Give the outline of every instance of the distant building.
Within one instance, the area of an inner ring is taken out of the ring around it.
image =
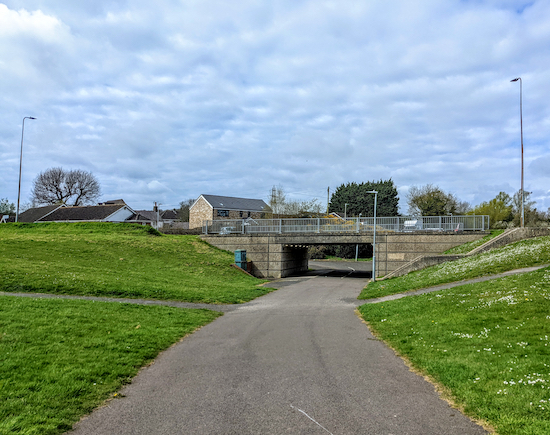
[[[129,218],[133,216],[135,212],[130,207],[125,204],[117,204],[86,206],[66,206],[62,204],[35,208],[32,208],[20,214],[18,218],[18,222],[124,222]]]
[[[63,204],[51,205],[40,207],[31,208],[19,214],[18,222],[38,223],[43,222],[117,222],[134,223],[151,226],[157,229],[161,229],[164,227],[188,229],[188,223],[180,222],[176,210],[168,210],[162,211],[158,209],[156,203],[153,210],[134,210],[121,199],[116,200],[107,201],[91,206],[67,206]],[[8,219],[2,219],[2,223],[6,221],[14,221],[13,216]]]
[[[256,219],[265,218],[271,215],[271,209],[262,199],[252,199],[202,194],[191,206],[190,209],[189,229],[198,228],[202,227],[203,222],[209,220],[238,219],[245,219],[249,217]]]
[[[160,210],[155,202],[153,210],[135,210],[136,215],[135,218],[137,220],[146,220],[151,222],[150,225],[157,229],[165,227],[173,227],[177,226],[183,228],[185,225],[176,225],[176,223],[183,224],[179,220],[178,215],[176,210]]]

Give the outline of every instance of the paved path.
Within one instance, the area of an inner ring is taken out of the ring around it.
[[[153,365],[143,370],[122,392],[124,397],[113,400],[80,422],[72,433],[79,435],[180,434],[407,434],[411,435],[482,434],[486,432],[439,398],[432,385],[410,371],[390,349],[373,337],[355,313],[356,297],[366,283],[366,279],[315,276],[279,281],[278,290],[227,313],[160,355]]]

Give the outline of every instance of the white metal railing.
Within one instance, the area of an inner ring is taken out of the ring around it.
[[[374,228],[374,217],[362,217],[360,218],[318,218],[258,219],[212,220],[203,222],[203,234],[282,234],[305,233],[347,233],[372,232]],[[482,231],[489,230],[489,215],[468,215],[466,216],[418,216],[376,217],[376,231],[404,232],[431,231],[459,232],[466,231]]]

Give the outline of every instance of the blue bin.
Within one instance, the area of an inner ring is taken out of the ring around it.
[[[247,269],[246,250],[235,250],[235,264],[242,269],[246,270]]]

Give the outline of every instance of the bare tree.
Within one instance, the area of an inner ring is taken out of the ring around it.
[[[80,170],[74,170],[66,171],[59,167],[56,168],[51,168],[39,174],[33,182],[32,200],[36,205],[58,204],[62,203],[77,206],[89,204],[95,202],[100,194],[100,184],[91,172]]]
[[[279,216],[283,215],[288,216],[294,216],[296,217],[311,214],[320,214],[322,210],[317,198],[310,200],[301,201],[291,200],[287,200],[286,195],[282,186],[273,186],[271,192],[271,196],[269,200],[269,205],[274,215]]]
[[[183,222],[189,222],[190,212],[190,207],[194,204],[195,200],[196,199],[186,199],[188,200],[181,201],[179,205],[180,205],[179,209],[177,209],[177,212],[179,220]]]

